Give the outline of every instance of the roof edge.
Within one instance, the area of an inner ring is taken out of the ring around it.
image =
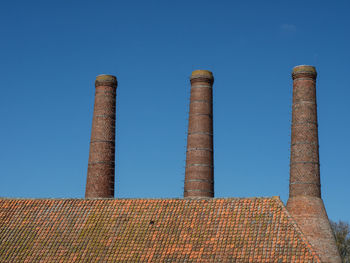
[[[226,197],[204,198],[192,198],[190,199],[177,197],[179,198],[160,198],[162,197],[156,198],[35,198],[15,197],[0,197],[0,200],[182,200],[186,201],[191,200],[236,200],[267,199],[273,199],[280,200],[280,196],[273,196],[269,197]]]
[[[317,259],[319,263],[322,263],[320,257],[311,244],[308,239],[304,234],[301,229],[297,223],[288,211],[286,207],[280,198],[274,198],[279,204],[282,208],[282,209],[286,214],[289,218],[295,229],[296,229],[300,236],[300,238],[306,245],[306,247],[313,256]]]

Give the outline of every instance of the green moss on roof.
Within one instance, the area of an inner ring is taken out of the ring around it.
[[[0,199],[0,262],[137,262],[279,262],[321,262],[313,250],[289,215],[279,198],[228,198],[224,199],[94,199],[87,200],[81,199]]]

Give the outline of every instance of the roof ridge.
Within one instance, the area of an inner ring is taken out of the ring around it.
[[[40,198],[36,198],[16,197],[0,197],[0,200],[186,200],[184,201],[193,200],[242,200],[269,199],[275,199],[280,200],[280,196],[272,196],[270,197],[226,197],[204,198],[182,198],[178,197],[170,198],[44,198],[46,197]]]
[[[299,233],[300,238],[306,246],[306,247],[313,256],[315,256],[319,263],[323,263],[322,262],[319,256],[307,238],[301,230],[301,229],[297,223],[291,215],[284,204],[281,199],[275,199],[280,205],[282,208],[282,209],[288,217],[288,218],[291,222],[297,231],[298,235]]]

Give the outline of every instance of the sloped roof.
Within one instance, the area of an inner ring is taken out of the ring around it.
[[[280,198],[216,198],[214,199],[52,199],[0,199],[0,262],[176,262],[321,262],[279,199]]]

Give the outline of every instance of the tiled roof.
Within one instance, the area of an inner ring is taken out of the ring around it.
[[[0,262],[321,262],[286,210],[279,198],[234,198],[222,199],[213,199],[85,199],[0,199]]]

